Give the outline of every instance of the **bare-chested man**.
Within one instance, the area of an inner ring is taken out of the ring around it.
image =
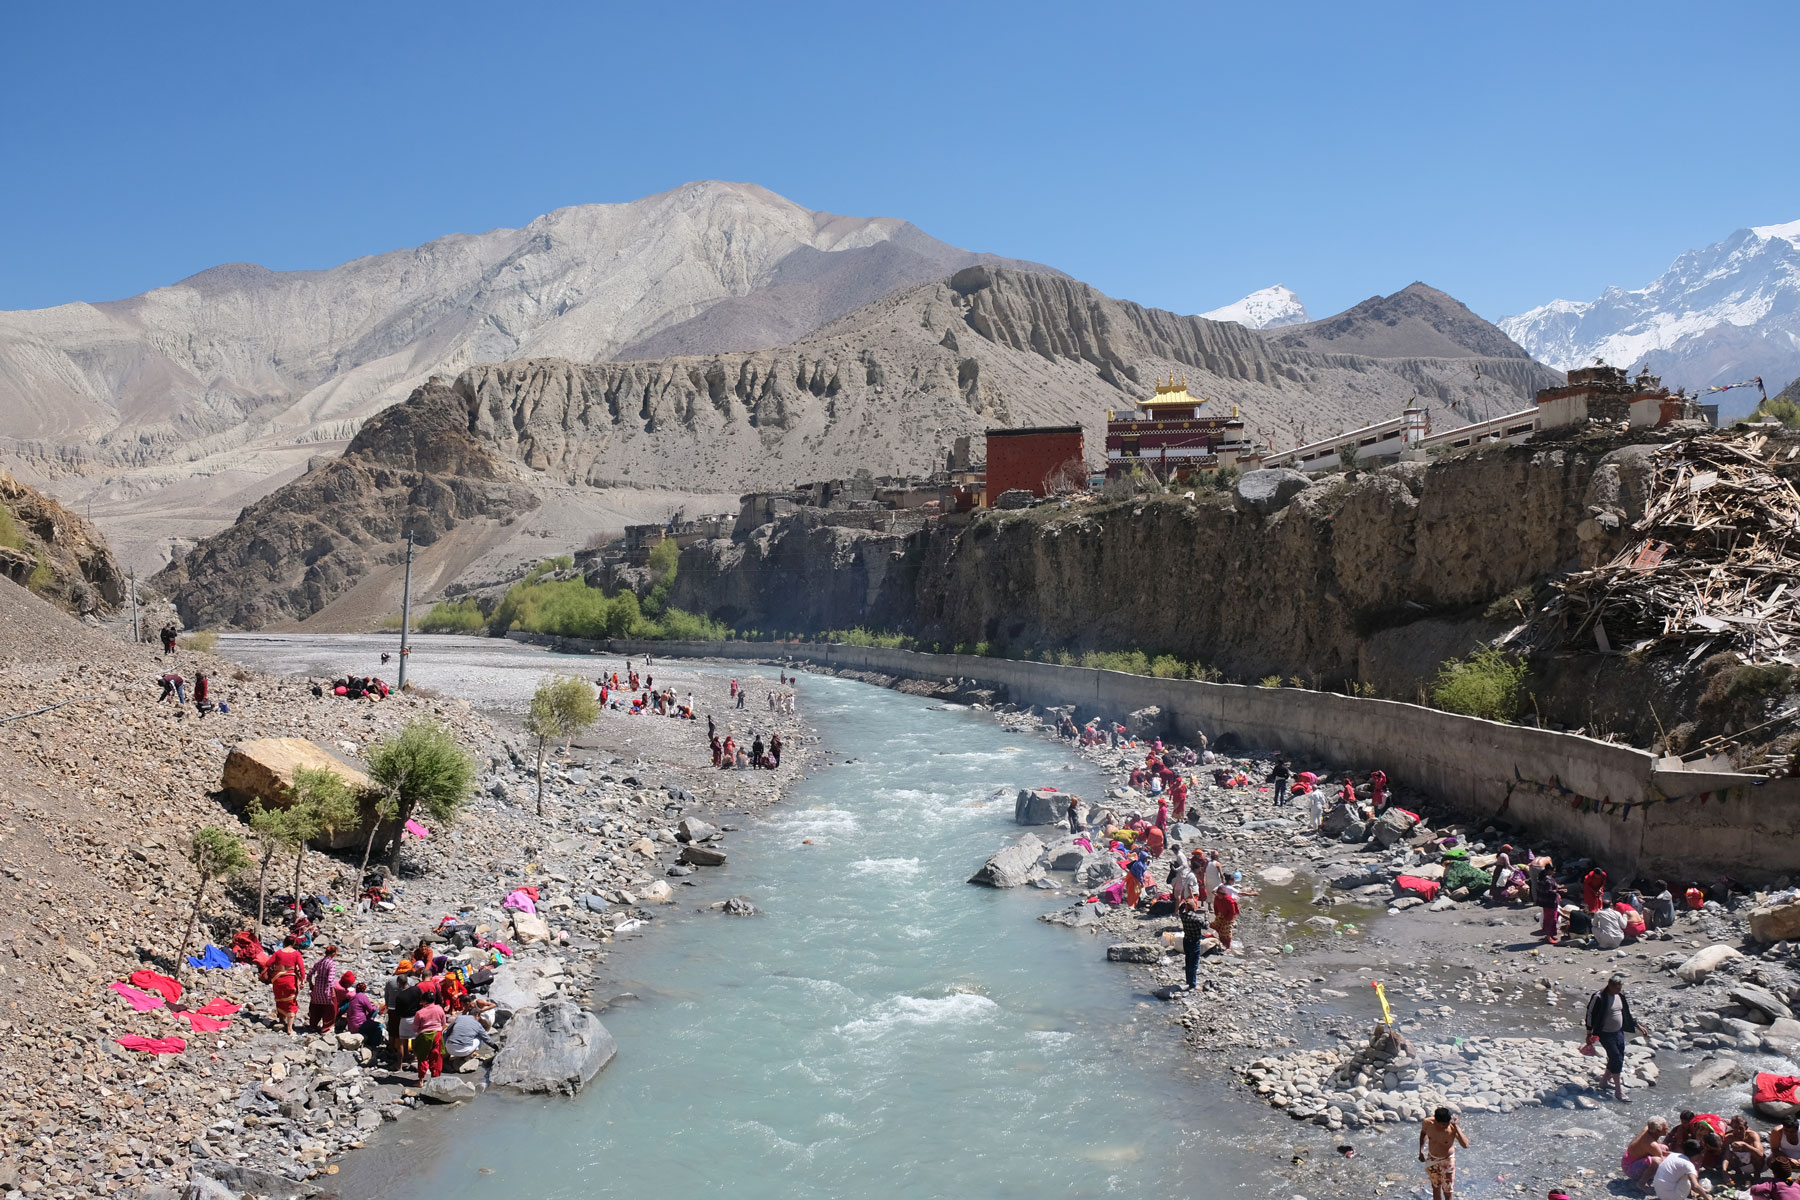
[[[1438,1107],[1432,1118],[1422,1122],[1419,1141],[1419,1160],[1427,1165],[1427,1178],[1431,1185],[1433,1200],[1454,1200],[1455,1152],[1459,1145],[1466,1148],[1470,1143],[1447,1107]]]

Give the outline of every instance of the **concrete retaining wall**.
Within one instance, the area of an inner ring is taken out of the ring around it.
[[[1006,688],[1009,699],[1021,705],[1076,705],[1087,715],[1118,717],[1149,705],[1162,708],[1174,733],[1185,739],[1201,728],[1213,739],[1232,731],[1250,747],[1284,750],[1297,759],[1359,770],[1382,769],[1396,782],[1421,789],[1464,820],[1484,821],[1501,814],[1536,834],[1563,842],[1604,863],[1615,877],[1666,875],[1674,882],[1726,875],[1753,883],[1800,871],[1800,780],[1769,780],[1737,774],[1661,770],[1653,753],[1572,734],[1501,724],[1404,703],[1305,690],[1164,679],[1046,663],[831,644],[571,642],[527,637],[609,654],[756,660],[791,659],[835,668],[922,679],[969,678]]]

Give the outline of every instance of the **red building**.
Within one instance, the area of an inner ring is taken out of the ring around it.
[[[1083,430],[1078,426],[987,429],[986,493],[991,506],[1003,492],[1015,489],[1029,491],[1038,498],[1050,494],[1056,484],[1065,478],[1072,487],[1084,487],[1087,475]]]
[[[1221,465],[1221,453],[1234,464],[1247,450],[1244,422],[1233,411],[1230,417],[1201,417],[1207,399],[1189,395],[1185,380],[1178,382],[1173,377],[1156,385],[1154,397],[1140,401],[1132,412],[1108,412],[1106,447],[1108,476],[1126,474],[1139,465],[1164,480],[1187,477],[1197,470],[1211,470]]]

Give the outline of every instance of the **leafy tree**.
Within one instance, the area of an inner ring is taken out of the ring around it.
[[[258,801],[251,804],[249,824],[260,841],[258,893],[257,928],[259,935],[265,925],[266,910],[267,878],[272,861],[278,854],[294,852],[296,848],[304,843],[305,837],[293,808],[270,808]]]
[[[396,797],[391,793],[380,794],[375,802],[365,846],[365,852],[359,868],[359,878],[366,874],[374,843],[381,828],[396,821],[398,814],[398,805]]]
[[[649,567],[653,584],[643,604],[643,609],[654,616],[663,614],[678,571],[680,550],[675,538],[665,537],[654,546],[649,555]]]
[[[1752,415],[1756,419],[1773,419],[1790,429],[1800,427],[1800,407],[1785,392],[1762,403]]]
[[[398,828],[392,841],[390,868],[397,873],[403,839],[399,830],[421,809],[438,827],[453,824],[469,797],[475,776],[475,764],[446,728],[424,720],[414,720],[393,737],[368,749],[369,775],[389,800],[389,809]]]
[[[599,708],[592,689],[584,680],[567,676],[545,678],[541,681],[530,703],[525,728],[537,743],[537,816],[542,816],[544,762],[548,745],[558,739],[569,739],[593,725],[599,716]]]
[[[206,893],[212,881],[241,874],[252,865],[253,860],[237,836],[223,827],[209,825],[194,831],[189,850],[189,857],[200,877],[188,923],[175,962],[177,969],[184,963],[203,908]]]
[[[297,904],[301,895],[302,871],[308,842],[322,834],[330,837],[354,823],[359,815],[359,809],[354,792],[342,778],[329,769],[302,766],[295,769],[291,795],[290,811],[295,829],[300,836],[294,848],[295,858],[294,896]]]

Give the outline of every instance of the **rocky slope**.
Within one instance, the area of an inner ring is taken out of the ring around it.
[[[1719,243],[1681,255],[1662,276],[1640,289],[1609,288],[1594,301],[1557,300],[1498,323],[1541,361],[1566,370],[1601,357],[1614,364],[1650,368],[1672,385],[1692,390],[1761,375],[1771,394],[1800,375],[1800,221],[1740,230]],[[1722,417],[1744,416],[1756,403],[1754,390],[1721,396]]]
[[[159,504],[163,533],[190,534],[223,526],[261,477],[298,473],[308,453],[350,437],[371,414],[403,398],[431,374],[453,374],[474,363],[550,354],[578,361],[748,349],[784,343],[899,288],[990,258],[940,243],[903,221],[812,212],[754,185],[704,181],[627,204],[577,206],[558,210],[518,228],[451,237],[321,270],[276,272],[251,264],[226,264],[131,299],[0,314],[0,450],[20,470],[72,497],[113,500],[123,511]],[[233,485],[202,508],[187,480],[223,476]],[[185,506],[161,502],[171,488],[185,493]]]
[[[84,615],[111,611],[127,600],[128,583],[102,535],[87,520],[0,469],[0,575],[28,588],[71,614]]]
[[[341,458],[320,463],[301,478],[245,510],[236,525],[204,541],[154,579],[190,626],[234,625],[250,629],[320,611],[377,572],[391,585],[403,568],[408,530],[419,548],[416,583],[424,593],[446,570],[453,573],[482,550],[488,537],[542,503],[539,495],[515,482],[491,448],[468,433],[462,396],[436,379],[362,430]],[[395,602],[369,614],[371,619],[399,607]]]
[[[1313,428],[1350,427],[1389,414],[1418,394],[1511,407],[1559,377],[1523,357],[1488,358],[1438,337],[1433,350],[1455,349],[1456,357],[1374,357],[1293,349],[1245,327],[1142,308],[1057,275],[978,266],[883,298],[787,347],[745,353],[606,363],[543,359],[472,367],[450,385],[431,386],[368,423],[340,465],[319,469],[247,508],[233,529],[202,542],[188,558],[159,577],[191,622],[255,626],[316,614],[377,572],[391,592],[403,512],[431,508],[433,539],[472,514],[500,521],[524,511],[523,497],[582,496],[628,488],[746,491],[844,475],[855,466],[896,473],[931,471],[953,439],[995,426],[1078,423],[1087,427],[1090,459],[1101,458],[1107,409],[1133,404],[1162,374],[1181,373],[1194,391],[1237,406],[1258,436],[1283,439],[1290,416],[1303,412]],[[422,467],[414,454],[416,420],[457,448],[455,466]],[[432,472],[468,478],[476,461],[481,469],[445,503],[413,491],[448,486]],[[418,596],[450,582],[458,566],[448,554]],[[485,542],[458,552],[476,556],[494,548]]]

